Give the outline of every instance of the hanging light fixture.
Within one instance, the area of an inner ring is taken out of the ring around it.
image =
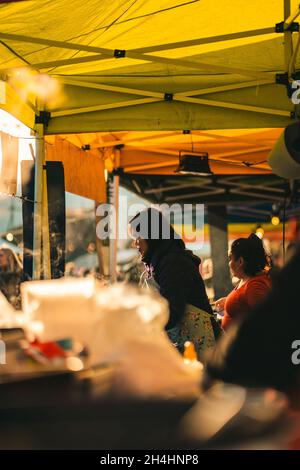
[[[179,165],[175,171],[177,173],[188,175],[209,176],[213,174],[210,168],[209,164],[208,153],[204,152],[196,153],[183,153],[183,151],[179,151]]]
[[[279,204],[273,204],[272,206],[271,219],[271,223],[275,226],[276,226],[280,224],[280,208]]]

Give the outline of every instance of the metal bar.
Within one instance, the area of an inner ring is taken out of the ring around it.
[[[265,146],[263,147],[253,148],[242,150],[226,152],[227,153],[222,153],[216,154],[210,157],[211,160],[218,159],[222,160],[222,158],[224,158],[234,156],[240,156],[250,154],[259,153],[265,151],[270,151],[272,147],[270,146]],[[235,162],[238,163],[244,163],[242,162]],[[229,159],[225,161],[229,162]]]
[[[223,66],[201,62],[183,59],[170,59],[163,57],[144,54],[134,53],[128,50],[126,57],[134,58],[139,60],[143,60],[153,62],[163,63],[169,65],[174,65],[181,66],[193,69],[202,70],[206,70],[212,72],[224,73],[235,74],[252,77],[258,79],[274,82],[274,74],[271,75],[267,73],[263,72],[257,72],[245,69]]]
[[[293,45],[292,32],[290,31],[285,31],[284,34],[284,50],[285,66],[285,70],[289,72],[289,67],[290,63],[293,53]],[[290,4],[290,0],[284,0],[284,20],[288,19],[290,15],[291,6]]]
[[[290,10],[290,1],[286,2],[285,2],[287,6],[284,9],[285,17],[284,26],[284,30],[287,30],[294,21],[300,14],[300,5],[298,5],[297,9],[291,14],[289,14]],[[290,15],[287,17],[286,19],[286,15]]]
[[[228,161],[227,157],[244,155],[247,154],[259,153],[265,151],[269,151],[271,147],[269,146],[263,146],[265,147],[254,148],[236,151],[232,151],[224,153],[215,154],[209,157],[210,160],[213,161],[225,163],[242,164],[244,165],[244,163],[239,161],[229,160]],[[148,152],[162,155],[175,156],[180,156],[177,150],[158,149],[149,147],[147,150]],[[188,149],[185,153],[189,153]],[[198,152],[191,152],[196,154]],[[227,160],[223,160],[224,157]]]
[[[254,196],[259,198],[263,200],[272,200],[281,201],[284,199],[281,197],[272,195],[265,195],[261,193],[259,193],[247,191],[236,189],[232,189],[231,188],[230,193],[235,194],[249,196]]]
[[[233,84],[220,86],[208,88],[203,89],[193,90],[186,92],[181,92],[176,94],[176,96],[194,96],[215,93],[240,89],[247,88],[256,87],[261,85],[270,84],[270,80],[255,80],[257,81],[252,81],[248,82]],[[275,84],[275,79],[274,82]]]
[[[155,188],[147,190],[144,191],[144,194],[154,194],[162,192],[167,192],[179,189],[183,189],[190,188],[197,186],[195,183],[193,184],[181,184],[164,187],[159,188]]]
[[[178,200],[189,199],[197,197],[203,197],[210,196],[223,193],[225,192],[224,189],[214,189],[214,190],[202,192],[203,193],[198,192],[196,193],[192,193],[181,195],[166,197],[165,200],[168,201],[174,201]]]
[[[55,112],[51,113],[52,118],[58,117],[62,117],[66,116],[92,112],[120,108],[131,106],[135,106],[143,104],[151,103],[161,101],[160,99],[152,98],[147,98],[143,99],[140,99],[120,102],[116,103],[112,103],[104,105],[99,105],[81,108],[77,108],[68,110]]]
[[[266,215],[270,215],[270,211],[268,211],[257,209],[253,209],[246,206],[247,207],[235,207],[231,209],[230,208],[230,213],[236,213],[234,212],[240,213],[244,213],[246,212],[250,214]]]
[[[161,50],[175,49],[184,47],[188,47],[196,45],[219,42],[246,37],[250,37],[260,35],[270,34],[274,33],[274,28],[272,27],[255,30],[252,30],[211,37],[203,38],[192,40],[147,47],[143,48],[133,49],[130,51],[142,53],[151,52],[155,52]],[[99,53],[107,53],[108,49],[92,46],[62,41],[53,40],[45,38],[39,38],[9,33],[0,33],[0,38],[10,40],[28,43],[39,44],[60,48]]]
[[[114,92],[119,93],[131,94],[136,95],[146,96],[164,99],[164,93],[154,92],[149,91],[145,90],[136,89],[100,84],[74,80],[67,78],[61,78],[61,80],[64,84],[77,86],[82,87]]]
[[[33,67],[40,70],[45,69],[47,69],[53,67],[57,67],[75,64],[79,64],[84,63],[105,60],[107,60],[108,56],[103,56],[103,54],[94,54],[96,55],[92,55],[81,57],[77,57],[68,59],[56,60],[44,62],[36,63],[32,64],[32,68]]]
[[[269,192],[273,192],[277,193],[284,194],[284,190],[279,188],[272,188],[259,185],[254,185],[242,183],[237,183],[224,181],[224,182],[220,184],[226,185],[233,187],[238,187],[242,189],[244,188],[255,189],[259,189],[263,191]]]
[[[175,94],[173,98],[174,100],[179,101],[192,103],[199,104],[207,106],[219,107],[223,108],[240,110],[244,111],[248,111],[265,114],[276,115],[286,117],[290,117],[290,111],[285,111],[276,109],[257,107],[256,106],[244,105],[219,101],[209,100],[204,99],[192,98],[181,96]]]
[[[175,160],[171,160],[168,162],[164,162],[149,164],[144,164],[132,166],[125,168],[124,167],[124,172],[127,173],[152,169],[167,167],[176,165],[177,163],[178,165],[178,158]]]
[[[233,142],[233,137],[231,136],[227,136],[219,134],[213,134],[210,132],[201,131],[197,134],[191,134],[194,136],[202,136],[217,140],[218,141],[229,142]],[[251,142],[252,134],[242,134],[241,136],[237,136],[239,135],[234,136],[234,143],[238,142],[239,143],[244,143],[250,146],[250,148],[254,148],[257,146],[257,142]],[[259,142],[263,144],[266,142],[270,141],[270,149],[274,144],[274,140],[265,138],[264,139],[260,139]],[[202,142],[199,142],[195,141],[194,144],[198,144]]]
[[[84,51],[88,52],[101,53],[109,55],[113,55],[113,51],[105,48],[97,47],[86,45],[48,39],[21,35],[8,33],[4,33],[0,32],[0,39],[5,39],[19,42],[45,45],[65,49],[69,49],[79,51]]]
[[[35,202],[34,207],[34,215],[33,238],[33,279],[37,280],[41,279],[41,257],[42,235],[42,209],[43,187],[43,175],[44,153],[44,142],[42,137],[44,129],[42,124],[38,124],[34,127],[37,135],[36,144],[35,171],[34,186],[34,198]]]
[[[176,58],[175,59],[171,59],[163,57],[144,54],[138,52],[134,52],[130,51],[126,51],[126,58],[129,58],[140,61],[163,63],[169,65],[178,65],[189,68],[200,70],[207,70],[211,72],[214,71],[220,73],[224,73],[235,74],[252,77],[256,79],[260,79],[269,82],[274,82],[274,76],[264,72],[258,72],[239,68],[223,66],[201,62],[197,62],[189,60]],[[85,58],[69,59],[62,60],[60,65],[66,65],[74,63],[82,63],[94,60],[104,60],[114,58],[114,50],[104,50],[105,52],[100,53],[105,57],[95,59],[92,55]],[[59,66],[58,61],[52,61],[54,62],[43,63],[41,64],[44,69],[52,66]],[[38,68],[38,64],[33,64],[33,67]]]
[[[220,42],[242,38],[268,34],[274,34],[274,27],[268,27],[270,28],[265,28],[240,32],[202,38],[197,39],[193,40],[184,41],[173,43],[164,44],[157,46],[152,46],[136,49],[130,50],[142,53],[154,52],[178,49],[179,48],[189,47],[206,44]]]
[[[50,246],[49,226],[48,207],[48,202],[47,179],[47,175],[45,166],[44,164],[43,175],[43,188],[42,211],[42,255],[43,277],[45,279],[51,279],[51,267]]]
[[[151,140],[160,139],[166,137],[174,136],[179,134],[178,131],[172,131],[174,132],[169,132],[160,134],[158,135],[154,133],[145,136],[127,139],[123,139],[111,141],[107,141],[107,142],[103,141],[103,146],[101,147],[114,147],[117,145],[127,145],[136,142],[147,140]],[[97,144],[97,148],[99,148],[99,144]]]
[[[135,179],[132,179],[131,182],[134,187],[139,194],[142,194],[142,190],[140,186]]]
[[[273,81],[273,77],[271,77],[266,73],[230,67],[221,66],[197,62],[181,59],[171,59],[149,55],[140,52],[142,50],[130,50],[126,52],[126,57],[144,61],[157,62],[172,65],[179,65],[190,68],[203,70],[216,71],[226,73],[235,73],[240,75],[251,76],[258,79],[268,80]],[[105,55],[111,58],[114,57],[114,50],[109,49],[79,44],[40,38],[35,38],[21,35],[6,33],[0,33],[0,38],[29,43],[42,44],[59,48],[98,53]],[[267,28],[270,33],[270,28]]]
[[[117,280],[117,252],[118,248],[119,228],[119,185],[120,177],[117,175],[113,175],[113,179],[110,185],[110,204],[112,204],[114,208],[114,217],[115,231],[114,236],[110,238],[109,243],[109,267],[110,279],[111,283],[116,282]],[[116,149],[116,154],[117,166],[120,159],[120,151]]]

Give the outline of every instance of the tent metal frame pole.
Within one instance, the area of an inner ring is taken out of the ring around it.
[[[131,173],[133,172],[146,170],[153,169],[157,169],[172,166],[178,164],[178,158],[175,160],[173,159],[167,162],[148,164],[144,164],[132,166],[128,166],[128,167],[124,169],[124,173]]]
[[[79,64],[84,63],[97,61],[106,60],[108,59],[108,57],[103,55],[104,54],[97,54],[89,56],[81,57],[80,57],[69,59],[56,60],[38,63],[35,63],[31,66],[36,69],[43,70],[53,67],[57,67],[75,64]]]
[[[216,158],[229,157],[232,155],[237,156],[250,154],[248,153],[259,153],[265,151],[270,151],[272,147],[271,144],[270,146],[266,146],[253,148],[249,149],[226,152],[224,152],[218,153],[211,157],[209,158],[213,161]],[[174,150],[165,149],[153,148],[150,147],[147,149],[149,153],[156,154],[173,157],[175,156],[178,157],[178,151]],[[193,151],[192,153],[197,153],[197,151]],[[188,149],[185,153],[189,153]]]
[[[51,265],[50,244],[50,236],[49,232],[50,228],[49,224],[48,205],[48,195],[47,176],[47,172],[45,164],[43,167],[43,187],[42,210],[42,255],[43,277],[45,279],[51,279]]]
[[[138,95],[146,97],[152,97],[162,99],[164,98],[164,93],[160,92],[153,92],[148,90],[128,88],[126,87],[115,86],[95,83],[80,81],[73,80],[66,77],[62,78],[58,76],[58,77],[64,84],[77,86],[79,87],[96,89],[100,90],[126,94]]]
[[[36,124],[35,129],[37,138],[36,143],[35,169],[34,188],[34,198],[35,202],[34,207],[34,217],[33,240],[33,279],[37,280],[41,279],[41,275],[42,267],[41,263],[42,241],[42,209],[43,187],[43,171],[44,157],[43,128],[43,124]]]
[[[226,34],[217,36],[202,38],[191,40],[172,43],[163,44],[158,46],[151,46],[138,49],[134,49],[130,51],[145,53],[152,52],[166,51],[166,50],[190,47],[194,46],[227,41],[232,40],[243,38],[269,34],[274,34],[274,27],[269,27],[256,30],[252,30],[241,32]]]
[[[35,124],[36,140],[35,172],[34,187],[35,202],[34,209],[34,220],[33,243],[33,279],[37,280],[41,279],[43,272],[44,278],[49,278],[50,256],[49,243],[47,199],[47,182],[44,168],[45,164],[44,124],[40,123]],[[46,237],[46,229],[48,233]]]
[[[247,111],[263,114],[274,115],[291,118],[291,111],[260,107],[220,101],[201,99],[203,98],[193,98],[175,94],[173,97],[173,101],[192,103],[202,105],[236,110]],[[137,106],[145,104],[163,101],[163,99],[155,98],[141,98],[143,99],[131,100],[111,104],[91,106],[82,108],[78,108],[61,111],[53,112],[52,115],[53,118],[62,117],[86,113],[113,109],[117,109],[130,106]]]
[[[128,50],[126,53],[126,57],[143,61],[163,63],[171,65],[180,65],[184,67],[195,69],[206,70],[224,73],[231,73],[240,75],[251,76],[257,79],[268,80],[273,81],[273,77],[266,73],[262,72],[257,72],[238,68],[222,66],[200,62],[194,62],[190,60],[182,59],[169,59],[164,57],[149,55],[144,53]],[[104,48],[74,44],[70,43],[39,38],[35,38],[6,33],[0,33],[0,38],[30,43],[43,44],[50,46],[81,51],[93,52],[102,54],[110,59],[115,57],[115,50],[112,50]],[[55,66],[57,62],[51,60],[51,66]],[[83,58],[81,64],[85,59],[89,62],[89,58]],[[36,64],[31,64],[32,68],[36,67]],[[63,65],[67,65],[67,58]],[[95,60],[93,56],[89,57]],[[44,65],[46,67],[45,62]]]
[[[284,30],[287,30],[298,16],[300,15],[300,4],[299,4],[297,9],[291,14],[289,14],[290,8],[290,0],[287,0],[287,6],[285,10],[285,17],[284,26]],[[287,18],[286,15],[289,15]]]
[[[171,132],[165,132],[167,133],[162,132],[161,134],[157,135],[156,134],[143,136],[141,137],[125,139],[116,140],[112,141],[106,141],[108,142],[103,141],[103,143],[102,147],[108,148],[113,147],[117,145],[125,145],[127,146],[133,143],[148,140],[150,141],[159,139],[167,137],[172,137],[176,135],[180,135],[178,131],[173,131]],[[99,144],[97,144],[95,148],[99,148]],[[91,148],[93,147],[92,145]]]
[[[243,162],[238,161],[228,160],[227,157],[236,156],[240,156],[250,154],[259,153],[265,151],[270,151],[271,147],[267,146],[261,147],[238,151],[234,152],[230,152],[217,154],[209,158],[213,162],[226,163],[236,165],[244,165]],[[141,171],[149,169],[155,169],[177,165],[178,163],[178,157],[176,160],[172,158],[167,162],[160,162],[149,164],[143,164],[131,166],[124,169],[124,173],[129,173],[137,171]],[[173,157],[178,156],[178,152],[170,150],[151,149],[150,148],[148,152]],[[254,166],[259,169],[262,164],[258,164]],[[224,158],[224,160],[221,159]]]
[[[245,105],[227,102],[210,100],[201,99],[182,96],[177,97],[175,94],[173,100],[192,103],[208,106],[218,107],[236,110],[247,111],[258,113],[266,114],[275,115],[286,117],[290,117],[292,112],[276,109],[259,107],[255,106]]]
[[[159,56],[147,55],[148,54],[131,53],[129,50],[126,57],[134,58],[140,60],[145,60],[150,62],[167,64],[168,65],[177,65],[189,68],[196,70],[206,70],[210,72],[226,73],[252,77],[256,79],[267,80],[274,83],[274,74],[270,74],[265,72],[258,72],[240,68],[235,67],[231,67],[201,62],[195,62],[191,60],[181,59],[171,59]]]
[[[44,38],[40,38],[9,33],[4,33],[0,32],[0,39],[12,40],[18,42],[37,44],[55,47],[63,49],[69,49],[79,51],[83,51],[90,52],[107,54],[111,55],[112,51],[108,49],[99,47],[95,47],[81,44],[67,42],[48,39]]]
[[[184,92],[177,93],[176,96],[183,96],[187,97],[190,96],[194,96],[206,94],[210,94],[222,92],[227,91],[231,91],[246,88],[255,88],[258,86],[270,84],[270,80],[259,80],[257,81],[253,81],[241,83],[219,86],[208,88],[201,89]]]
[[[167,137],[178,136],[182,136],[182,131],[174,131],[172,132],[163,133],[158,135],[154,134],[141,137],[125,139],[116,140],[112,141],[102,141],[101,144],[97,143],[91,144],[91,148],[106,148],[115,147],[116,145],[120,145],[131,146],[133,150],[136,148],[133,144],[140,141],[151,141]],[[215,140],[225,142],[232,142],[232,138],[224,135],[217,134],[213,134],[205,131],[201,131],[196,133],[192,133],[193,137],[208,137]],[[249,141],[249,138],[243,138],[243,136],[247,137],[247,134],[243,134],[240,136],[235,136],[235,142],[245,143],[251,147],[249,148],[256,148],[257,143]],[[195,140],[194,144],[198,144],[199,142]],[[269,145],[273,145],[273,141],[269,139],[272,143]],[[261,142],[264,143],[263,139]]]
[[[284,195],[284,190],[279,188],[270,187],[267,185],[264,186],[260,185],[248,184],[241,182],[233,182],[229,180],[224,180],[226,181],[222,181],[222,185],[224,185],[229,186],[233,188],[236,187],[242,190],[245,189],[256,189],[268,192],[282,194]]]
[[[257,197],[263,200],[268,200],[281,201],[282,203],[282,197],[273,195],[269,195],[261,193],[247,191],[243,190],[235,189],[230,189],[230,191],[232,194],[236,194],[246,196]]]
[[[33,279],[39,280],[43,276],[44,279],[51,279],[50,249],[49,232],[48,208],[47,185],[47,180],[45,164],[46,160],[45,151],[44,124],[40,118],[38,123],[37,121],[34,129],[36,133],[36,145],[35,168],[34,191],[34,198],[35,202],[34,207],[33,249]],[[43,108],[38,102],[38,109],[43,110]]]
[[[114,222],[115,226],[114,237],[109,239],[109,271],[111,284],[117,281],[117,256],[119,233],[119,190],[120,178],[118,174],[113,174],[113,178],[110,184],[110,192],[109,196],[110,198],[109,203],[113,204],[114,210],[114,215],[115,219]],[[115,166],[119,168],[120,162],[120,149],[115,149]]]
[[[120,102],[111,104],[103,105],[98,105],[87,107],[82,108],[78,108],[62,111],[54,112],[50,113],[53,118],[80,114],[92,112],[112,109],[116,109],[126,107],[157,102],[162,100],[155,98],[142,98],[144,99],[133,100]]]
[[[117,281],[117,259],[118,239],[118,235],[119,229],[118,225],[119,213],[119,175],[113,175],[113,179],[111,185],[111,192],[112,202],[114,207],[115,221],[114,220],[115,226],[115,238],[110,238],[109,243],[109,268],[110,282],[113,283]]]
[[[97,89],[105,91],[112,91],[112,92],[129,94],[153,97],[164,99],[164,93],[160,92],[153,92],[148,90],[140,89],[135,89],[124,87],[115,86],[86,82],[78,81],[67,78],[62,78],[58,76],[60,80],[64,84],[77,86],[87,88]],[[258,86],[270,84],[270,80],[258,80],[254,81],[233,84],[187,91],[183,92],[176,93],[176,96],[182,96],[186,97],[191,96],[195,96],[205,94],[211,94],[225,91],[229,91],[246,88],[253,88]]]
[[[167,201],[174,201],[190,199],[196,197],[203,197],[215,195],[224,193],[226,191],[223,189],[214,189],[210,190],[202,192],[191,193],[177,196],[168,196],[164,199]],[[209,189],[208,186],[207,189]]]
[[[139,52],[131,52],[130,50],[126,52],[126,58],[153,63],[161,63],[174,66],[180,66],[196,70],[206,70],[210,72],[216,72],[221,73],[234,74],[251,77],[257,80],[264,80],[274,82],[274,74],[272,73],[252,71],[248,69],[212,64],[199,61],[195,62],[191,60],[177,58],[171,59],[164,57],[138,53]],[[42,64],[44,69],[51,67],[59,66],[59,61],[50,61]],[[89,56],[81,58],[80,63],[90,62],[90,59],[95,60],[93,56]],[[110,53],[105,54],[108,61],[114,58],[114,51],[110,51]],[[64,59],[63,67],[73,63],[74,59]],[[32,68],[37,68],[38,64],[32,64]],[[105,58],[100,58],[97,60],[105,60]],[[120,58],[115,60],[121,60]],[[121,63],[119,67],[122,67]]]
[[[284,33],[284,50],[285,66],[285,70],[289,72],[289,67],[290,63],[293,53],[293,45],[292,32],[290,31],[285,30]],[[291,11],[291,4],[290,0],[283,0],[284,8],[284,21],[289,20],[290,15]]]
[[[200,131],[199,133],[195,134],[193,132],[193,136],[201,136],[208,137],[214,139],[218,141],[228,142],[232,142],[232,137],[231,137],[224,135],[218,134],[214,134],[208,131]],[[246,134],[248,133],[234,136],[234,141],[237,142],[241,143],[245,143],[250,146],[254,147],[257,145],[256,142],[251,142],[251,140],[249,140],[249,137],[252,137],[252,134]],[[269,141],[271,142],[270,146],[274,143],[272,139],[270,139],[266,138],[259,141],[263,143]],[[262,130],[261,132],[262,134],[266,131]]]
[[[159,50],[163,50],[187,47],[204,44],[230,40],[260,35],[270,34],[274,33],[274,27],[269,27],[256,30],[252,30],[233,33],[212,37],[203,38],[160,45],[131,50],[134,52],[158,52]],[[0,39],[3,39],[29,43],[45,45],[59,48],[98,53],[110,55],[114,51],[104,48],[73,43],[42,38],[38,38],[10,33],[4,33],[0,32]]]
[[[171,167],[178,165],[178,159],[176,160],[171,160],[168,162],[140,165],[124,168],[124,173],[140,172],[140,171],[157,169]],[[232,166],[242,167],[246,168],[246,166],[243,162],[239,161],[225,160],[219,160],[215,158],[210,158],[211,163],[212,162],[231,165]],[[260,170],[265,170],[265,169],[261,164],[257,164],[253,163],[250,167]]]
[[[124,169],[124,173],[130,173],[138,171],[142,171],[152,169],[166,168],[171,166],[178,165],[178,159],[171,159],[167,162],[163,162],[159,163],[160,162],[149,164],[144,164],[128,167]],[[228,154],[224,154],[216,155],[210,158],[211,162],[234,165],[237,166],[247,166],[241,161],[237,161],[229,160],[225,159],[227,155],[232,157],[233,153],[228,151]],[[241,152],[236,153],[235,156],[242,156],[243,154],[256,153],[263,151],[262,149],[256,149],[249,152],[249,150]],[[261,170],[265,169],[265,164],[253,163],[251,166]],[[158,153],[163,154],[165,153],[157,151],[152,153]],[[224,160],[221,160],[223,156]],[[266,150],[270,150],[269,148]]]
[[[145,195],[154,194],[158,194],[164,192],[164,193],[167,192],[179,189],[179,190],[184,189],[195,187],[196,185],[195,183],[191,183],[189,184],[181,184],[163,187],[146,190],[144,192]]]
[[[212,162],[214,158],[218,158],[234,156],[239,156],[246,155],[250,153],[252,154],[257,153],[259,153],[265,151],[271,151],[272,147],[273,146],[262,146],[264,147],[259,147],[242,150],[228,152],[224,152],[217,154],[216,154],[211,158]]]

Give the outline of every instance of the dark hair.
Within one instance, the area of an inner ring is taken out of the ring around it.
[[[235,259],[242,257],[244,260],[244,265],[243,269],[246,275],[253,276],[259,272],[263,270],[268,266],[270,266],[270,258],[266,252],[262,240],[253,233],[247,238],[240,238],[234,241],[231,246],[231,252]]]
[[[165,216],[155,208],[151,207],[136,214],[129,222],[131,229],[137,237],[141,237],[147,241],[148,247],[147,253],[143,261],[150,265],[152,256],[158,252],[167,251],[171,246],[180,249],[185,249],[185,244],[177,232],[173,228]]]

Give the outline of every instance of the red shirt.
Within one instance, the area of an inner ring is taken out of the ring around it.
[[[227,297],[225,303],[225,313],[222,322],[222,326],[225,330],[238,319],[248,314],[249,311],[267,295],[271,287],[271,280],[267,274],[263,273],[250,279],[239,288],[233,290]]]

